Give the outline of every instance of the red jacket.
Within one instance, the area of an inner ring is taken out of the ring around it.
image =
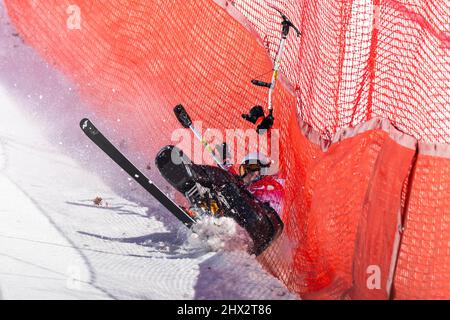
[[[269,202],[272,208],[276,210],[280,214],[281,214],[284,189],[281,183],[276,179],[272,176],[268,175],[250,184],[247,188],[257,199],[263,202]]]
[[[270,175],[266,175],[247,186],[248,191],[252,193],[257,199],[263,202],[269,202],[271,207],[281,216],[283,203],[284,189],[283,185],[274,176]],[[231,165],[226,169],[233,174],[238,176],[236,169]]]

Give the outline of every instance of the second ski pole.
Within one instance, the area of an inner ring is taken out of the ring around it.
[[[193,132],[196,137],[210,154],[219,167],[225,170],[228,170],[224,164],[222,162],[217,156],[215,152],[208,143],[203,137],[196,129],[193,125],[192,121],[187,112],[183,106],[183,105],[179,104],[174,108],[174,112],[178,120],[184,128],[188,128]]]

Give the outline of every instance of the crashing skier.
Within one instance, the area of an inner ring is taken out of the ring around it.
[[[225,165],[224,158],[210,148],[193,126],[191,119],[182,105],[177,105],[174,111],[181,124],[186,128],[190,128],[210,152],[218,166],[201,165],[193,163],[178,147],[170,145],[163,148],[158,152],[155,162],[161,174],[174,188],[185,196],[189,203],[190,208],[186,210],[192,218],[198,220],[205,215],[212,215],[216,217],[231,217],[242,227],[246,230],[253,241],[252,252],[258,254],[265,250],[270,243],[278,237],[282,230],[283,224],[277,212],[281,208],[282,186],[272,176],[266,175],[271,163],[269,159],[261,154],[253,153],[247,156],[239,166],[239,173],[235,172],[232,166]]]
[[[270,178],[264,176],[263,171],[269,167],[269,162],[264,160],[259,156],[255,162],[250,156],[242,163],[239,170],[241,175],[234,173],[225,166],[218,158],[216,154],[212,153],[213,157],[217,162],[217,166],[200,165],[192,163],[190,159],[178,148],[174,146],[166,146],[159,151],[155,160],[157,166],[162,175],[175,189],[183,194],[189,202],[191,206],[189,210],[182,208],[165,194],[120,152],[94,125],[90,120],[85,118],[81,120],[80,127],[87,136],[115,162],[169,211],[186,226],[190,228],[206,215],[217,217],[230,217],[246,230],[252,241],[249,247],[251,253],[259,255],[282,233],[283,223],[270,201],[261,201],[255,196],[261,193],[261,186],[267,187],[267,191],[279,191],[281,187],[274,188],[276,185],[272,179],[270,184],[265,184]],[[185,127],[189,127],[196,132],[189,117],[181,105],[180,105],[175,108],[176,114]],[[205,141],[201,138],[207,148],[212,151]],[[274,198],[280,200],[282,197]]]

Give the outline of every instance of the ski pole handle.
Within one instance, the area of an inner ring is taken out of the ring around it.
[[[299,30],[285,14],[279,9],[274,6],[269,5],[269,7],[270,7],[278,12],[281,16],[283,20],[283,26],[286,26],[286,28],[283,28],[283,32],[284,36],[288,36],[287,35],[291,26],[299,37],[301,34],[301,32]]]
[[[183,106],[184,105],[179,104],[174,108],[174,112],[178,120],[184,128],[190,128],[192,125],[192,121],[187,112]]]

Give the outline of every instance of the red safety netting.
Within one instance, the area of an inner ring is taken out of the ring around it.
[[[280,1],[220,0],[174,1],[52,0],[44,1],[6,0],[8,13],[24,40],[74,81],[97,117],[115,124],[113,128],[127,138],[128,152],[152,158],[160,147],[170,142],[171,134],[179,126],[171,113],[173,106],[182,102],[195,119],[203,120],[202,128],[235,129],[252,129],[250,125],[241,119],[241,113],[255,104],[265,104],[267,90],[251,86],[250,80],[257,77],[269,82],[272,59],[276,53],[280,29],[280,17],[268,5],[273,5],[283,10],[302,31],[301,38],[290,35],[281,69],[283,77],[274,94],[276,128],[280,133],[280,175],[285,179],[284,232],[281,238],[259,258],[264,266],[304,298],[450,298],[450,217],[447,210],[450,204],[449,171],[450,147],[433,143],[450,143],[450,43],[448,17],[450,6],[446,1],[326,1],[304,0]],[[74,13],[79,12],[80,28],[73,28]],[[237,145],[245,142],[245,133],[238,133]]]

